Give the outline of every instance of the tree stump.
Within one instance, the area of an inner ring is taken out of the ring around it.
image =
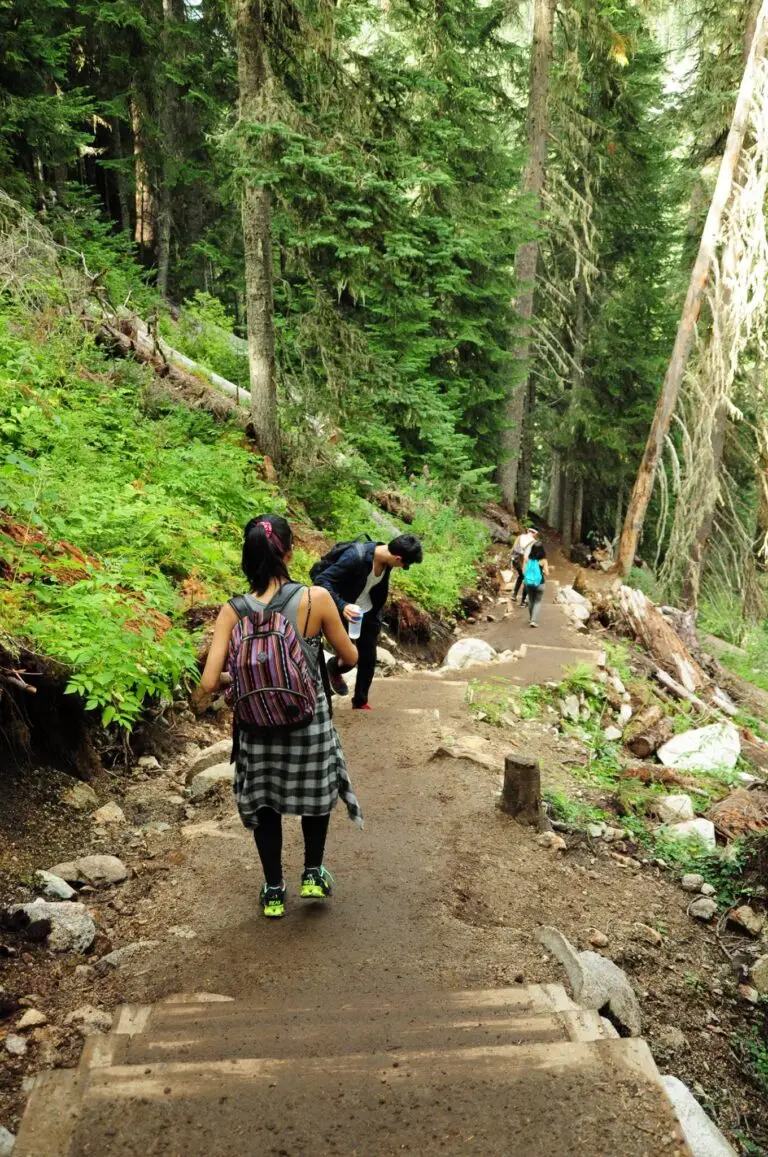
[[[541,784],[540,765],[538,760],[515,755],[506,755],[505,760],[504,779],[500,809],[522,823],[538,827],[541,814]]]

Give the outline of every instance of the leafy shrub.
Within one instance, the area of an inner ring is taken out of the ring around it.
[[[627,585],[641,591],[655,603],[661,603],[663,596],[663,591],[653,571],[644,568],[632,567],[626,580]]]

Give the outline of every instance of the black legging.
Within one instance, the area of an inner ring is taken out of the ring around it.
[[[513,599],[516,600],[521,587],[523,587],[523,596],[521,605],[525,605],[526,595],[526,590],[524,584],[524,573],[523,556],[513,556],[512,562],[513,567],[517,574],[517,579],[513,594]]]
[[[271,887],[279,886],[283,880],[282,861],[282,816],[271,807],[263,807],[257,810],[258,825],[254,830],[255,841],[261,861],[267,885]],[[330,814],[315,816],[302,815],[301,820],[305,851],[304,868],[321,867],[330,818]]]

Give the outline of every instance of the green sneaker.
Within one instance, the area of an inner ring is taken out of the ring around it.
[[[275,918],[284,917],[286,908],[285,902],[287,891],[285,884],[270,887],[265,883],[262,887],[260,894],[260,900],[264,916],[270,918]]]
[[[300,894],[301,898],[326,899],[332,895],[333,887],[333,878],[331,874],[324,866],[317,868],[306,869],[302,876]]]

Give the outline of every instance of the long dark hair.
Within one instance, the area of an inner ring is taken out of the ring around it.
[[[543,543],[537,541],[531,548],[528,558],[531,559],[540,561],[546,558],[546,551]]]
[[[284,557],[290,552],[292,545],[292,533],[288,522],[279,515],[261,515],[249,521],[244,530],[242,558],[242,569],[249,583],[251,591],[257,594],[263,592],[275,578],[286,581],[290,578]]]

